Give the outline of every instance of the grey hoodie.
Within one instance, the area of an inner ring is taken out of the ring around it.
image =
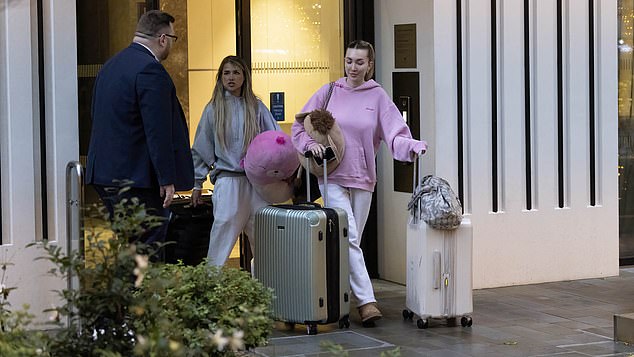
[[[194,165],[195,188],[201,188],[208,175],[213,184],[219,176],[230,175],[244,175],[244,169],[240,166],[240,162],[246,152],[243,152],[244,132],[245,103],[243,97],[236,97],[225,91],[227,115],[231,118],[231,128],[226,134],[226,150],[216,144],[215,133],[214,109],[210,102],[204,110],[197,128],[192,149],[192,154]],[[258,99],[257,117],[259,122],[260,132],[271,130],[280,130],[279,126],[266,106]]]

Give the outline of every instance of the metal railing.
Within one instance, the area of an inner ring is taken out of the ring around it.
[[[67,231],[66,252],[67,256],[71,256],[74,251],[79,251],[83,257],[84,251],[83,222],[83,214],[82,210],[83,206],[84,191],[83,182],[83,167],[79,161],[70,161],[66,167],[66,227]],[[73,276],[73,270],[70,269],[68,275],[68,290],[79,289],[79,280],[77,276]]]

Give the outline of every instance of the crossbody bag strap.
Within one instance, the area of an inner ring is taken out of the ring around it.
[[[329,89],[326,98],[322,107],[323,110],[327,109],[328,104],[330,100],[331,96],[333,92],[335,82],[330,82]]]

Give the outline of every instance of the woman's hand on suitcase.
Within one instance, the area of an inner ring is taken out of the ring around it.
[[[315,143],[309,145],[308,147],[308,151],[311,151],[314,157],[322,158],[324,155],[326,148],[325,146],[319,143],[315,142]]]
[[[191,204],[195,207],[200,204],[203,204],[202,197],[202,190],[200,189],[195,189],[192,191],[191,200]]]
[[[423,140],[422,140],[418,142],[418,144],[412,150],[411,154],[412,158],[412,162],[416,160],[416,159],[420,159],[422,155],[426,153],[428,146],[427,142]]]

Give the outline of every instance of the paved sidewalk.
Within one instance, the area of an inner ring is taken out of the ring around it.
[[[334,325],[320,326],[318,336],[307,336],[303,326],[299,325],[292,331],[285,330],[282,325],[277,327],[269,346],[257,349],[250,355],[269,356],[327,356],[321,341],[328,341],[338,344],[351,356],[380,356],[381,352],[391,351],[398,347],[402,356],[486,356],[499,357],[526,356],[634,356],[634,346],[613,342],[613,315],[634,312],[634,267],[623,267],[618,277],[572,281],[480,290],[474,291],[473,327],[448,327],[445,321],[432,320],[428,329],[417,329],[415,321],[403,321],[402,314],[405,304],[405,286],[379,280],[374,281],[378,301],[384,316],[373,329],[361,327],[356,311],[351,312],[351,328],[340,330]]]

